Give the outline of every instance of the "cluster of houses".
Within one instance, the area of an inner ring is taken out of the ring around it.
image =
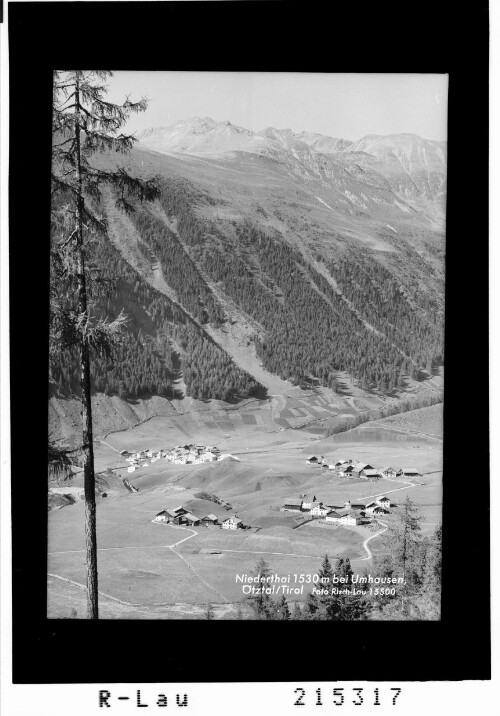
[[[307,498],[294,502],[285,503],[280,511],[288,511],[306,513],[317,518],[324,518],[325,522],[352,525],[362,524],[370,517],[378,517],[390,514],[391,502],[387,497],[383,496],[376,498],[376,500],[367,504],[353,504],[348,500],[342,506],[336,505],[330,505],[316,500],[315,495],[312,501],[308,501]]]
[[[124,450],[120,451],[121,456],[129,463],[128,472],[132,473],[141,467],[145,467],[162,459],[177,465],[196,464],[203,464],[208,462],[219,461],[228,458],[239,461],[239,458],[228,453],[221,453],[218,448],[199,445],[189,444],[176,447],[170,450],[165,449],[155,450],[148,449],[137,452],[131,452]]]
[[[414,468],[401,468],[397,470],[389,466],[378,469],[369,464],[358,461],[340,459],[330,463],[322,456],[311,456],[306,459],[306,463],[310,466],[330,469],[335,471],[340,477],[358,477],[371,480],[376,480],[384,478],[389,479],[397,477],[410,478],[418,478],[422,476],[420,472]]]
[[[154,518],[154,522],[165,522],[177,525],[214,527],[217,526],[223,529],[233,530],[240,529],[250,529],[235,515],[230,516],[220,521],[214,514],[209,514],[199,518],[181,505],[174,508],[170,508],[160,511]]]

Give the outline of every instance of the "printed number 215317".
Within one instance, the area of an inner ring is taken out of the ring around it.
[[[305,689],[299,687],[294,690],[295,699],[294,706],[305,706],[308,702],[317,706],[328,705],[342,706],[349,702],[357,706],[361,706],[365,704],[379,706],[383,702],[395,705],[402,690],[401,688],[380,689],[377,687],[373,689],[363,688],[334,688],[331,694],[321,688],[317,688],[314,693],[314,700],[307,698]]]

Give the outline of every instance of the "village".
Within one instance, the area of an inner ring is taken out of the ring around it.
[[[311,456],[306,459],[306,463],[312,467],[326,468],[330,470],[334,470],[339,477],[354,477],[363,478],[369,480],[376,480],[384,478],[389,480],[397,477],[402,478],[417,479],[423,476],[416,468],[401,468],[397,470],[389,466],[378,469],[369,464],[358,461],[340,459],[330,464],[322,457]]]
[[[324,518],[324,522],[320,520],[323,524],[337,524],[350,526],[366,524],[372,519],[390,514],[391,508],[396,507],[386,496],[377,497],[374,501],[367,504],[357,503],[352,503],[349,499],[342,505],[325,504],[324,502],[317,500],[315,495],[309,502],[307,496],[303,496],[298,502],[289,502],[284,504],[280,511],[305,513],[309,515],[314,519]]]
[[[120,455],[129,463],[128,472],[132,473],[142,467],[146,467],[162,459],[177,465],[204,464],[209,462],[220,461],[228,458],[239,462],[239,458],[229,453],[221,453],[217,447],[212,447],[201,445],[188,444],[181,446],[177,446],[170,450],[166,449],[162,449],[154,450],[148,449],[137,452],[131,452],[127,450],[120,451]]]
[[[250,529],[250,525],[245,525],[242,520],[235,515],[230,516],[220,521],[215,514],[209,514],[201,518],[196,516],[180,505],[178,507],[162,510],[155,516],[154,521],[170,523],[174,525],[187,526],[219,527],[223,529],[231,530],[242,529]]]
[[[318,499],[314,494],[309,500],[306,494],[301,494],[298,501],[287,501],[278,509],[282,512],[294,512],[303,514],[325,526],[339,525],[346,526],[367,525],[374,519],[391,514],[391,508],[396,507],[386,496],[380,496],[368,504],[360,503],[353,503],[348,499],[342,504],[329,504]],[[204,464],[230,458],[239,462],[239,458],[228,453],[221,453],[217,447],[190,444],[176,447],[170,450],[143,450],[134,454],[124,450],[120,453],[130,465],[127,471],[131,472],[163,459],[176,465]],[[323,456],[318,457],[313,455],[306,458],[306,464],[312,467],[323,468],[334,471],[337,477],[364,479],[370,481],[385,479],[407,478],[414,479],[421,477],[421,473],[413,468],[401,468],[397,470],[389,466],[378,469],[367,463],[345,459],[339,459],[330,464]],[[154,516],[153,522],[189,527],[216,527],[226,530],[252,529],[250,525],[244,523],[235,513],[222,520],[212,513],[200,516],[181,505],[175,507],[163,509]],[[228,510],[232,509],[232,505],[214,495],[208,498]]]
[[[283,512],[295,512],[310,516],[310,520],[317,520],[322,524],[330,526],[336,524],[346,526],[366,525],[378,517],[389,515],[395,505],[385,496],[380,496],[368,504],[360,503],[352,503],[349,499],[341,505],[327,503],[317,499],[315,494],[309,500],[306,494],[301,494],[298,501],[285,502],[279,509]],[[415,468],[401,468],[397,470],[389,466],[378,469],[369,464],[358,461],[340,459],[330,464],[323,457],[310,456],[305,460],[309,466],[334,470],[337,477],[356,478],[369,480],[392,479],[397,477],[418,478],[422,475]],[[197,516],[180,504],[178,507],[165,509],[156,514],[153,521],[182,526],[218,527],[225,530],[251,529],[251,525],[246,525],[236,514],[220,520],[213,514]],[[220,460],[227,456],[240,461],[229,454],[221,454],[216,447],[187,445],[177,447],[170,451],[144,451],[125,459],[136,462],[150,458],[152,463],[162,457],[176,464],[201,464],[208,461]],[[231,505],[213,495],[213,501],[223,506],[227,509],[231,509]]]
[[[356,569],[367,567],[370,559],[387,551],[387,531],[397,522],[399,509],[409,494],[423,514],[422,530],[429,536],[441,517],[441,441],[425,437],[393,440],[384,432],[384,440],[365,439],[357,433],[349,440],[322,440],[313,447],[307,437],[293,435],[286,443],[277,432],[237,433],[229,443],[219,430],[211,439],[201,431],[182,438],[180,430],[167,429],[159,419],[124,433],[119,432],[97,445],[107,496],[96,503],[101,540],[102,584],[112,597],[144,605],[152,612],[189,614],[213,600],[232,615],[242,600],[241,586],[236,585],[234,575],[252,570],[258,559],[263,558],[278,573],[316,573],[326,553],[332,560],[348,557]],[[85,584],[81,564],[73,570],[73,554],[85,547],[81,534],[74,531],[75,521],[85,521],[81,500],[75,500],[69,508],[51,510],[50,573]],[[51,595],[69,589],[66,583],[52,578]],[[73,482],[80,488],[81,478],[77,474]]]

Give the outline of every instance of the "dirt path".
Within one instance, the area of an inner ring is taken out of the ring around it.
[[[87,591],[87,586],[73,580],[50,573],[47,573],[47,576],[61,581],[70,584],[86,591]],[[131,607],[140,606],[140,605],[131,603],[111,596],[104,592],[98,591],[99,596],[116,603]]]
[[[382,534],[388,529],[388,525],[385,523],[377,520],[378,524],[384,525],[384,529],[368,537],[363,543],[363,548],[366,552],[368,556],[359,560],[360,561],[366,561],[372,559],[373,555],[368,545],[369,542]]]
[[[186,530],[192,533],[191,534],[169,546],[169,549],[181,559],[187,566],[190,572],[210,590],[221,598],[225,603],[229,603],[225,596],[214,587],[207,582],[192,566],[185,557],[178,552],[175,548],[179,545],[191,538],[197,536],[199,533],[192,529],[179,526],[169,525],[175,529]],[[158,525],[162,523],[154,523]]]
[[[362,501],[379,497],[398,491],[405,490],[409,488],[420,486],[423,483],[417,483],[415,484],[406,484],[402,487],[380,493],[373,494],[373,495],[365,496],[355,499]]]

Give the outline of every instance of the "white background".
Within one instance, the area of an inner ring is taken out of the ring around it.
[[[9,456],[8,275],[7,191],[8,153],[8,89],[7,18],[8,8],[4,5],[4,22],[0,27],[1,59],[1,119],[1,178],[0,307],[1,355],[0,362],[1,428],[0,439],[1,579],[0,583],[1,621],[1,653],[0,710],[3,716],[57,716],[105,714],[160,713],[179,712],[189,716],[276,714],[280,716],[315,713],[367,714],[417,716],[449,713],[455,716],[498,716],[500,709],[498,638],[500,633],[498,604],[499,584],[499,526],[495,516],[500,508],[498,481],[500,462],[499,436],[500,353],[499,292],[500,253],[500,152],[499,143],[500,111],[500,1],[492,0],[490,8],[491,35],[490,198],[490,346],[490,363],[496,370],[490,370],[491,400],[492,569],[493,619],[492,643],[493,651],[493,680],[487,682],[365,683],[361,682],[225,684],[155,684],[11,685],[11,573]],[[99,688],[111,691],[111,704],[117,695],[131,696],[131,701],[116,701],[110,709],[99,708]],[[332,688],[344,687],[346,699],[342,707],[333,706]],[[353,687],[363,687],[365,700],[362,706],[354,706],[351,701],[356,698]],[[175,702],[176,693],[188,693],[188,707],[179,710]],[[305,706],[293,706],[298,686],[306,690]],[[137,709],[135,700],[138,687],[144,702],[149,704],[150,710]],[[157,708],[155,703],[158,692],[168,697],[168,708]],[[393,707],[391,687],[401,687],[402,691]],[[380,706],[373,706],[373,690],[378,685]],[[316,706],[316,688],[321,688],[323,707]],[[336,653],[327,650],[327,658],[331,658],[334,676]],[[397,657],[388,649],[383,659],[404,658],[404,653]]]

